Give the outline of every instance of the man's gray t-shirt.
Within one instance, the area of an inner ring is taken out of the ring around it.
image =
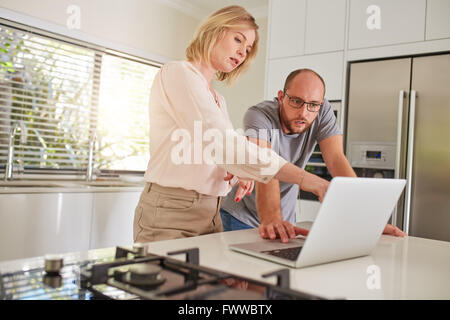
[[[277,97],[272,101],[264,101],[248,109],[244,117],[244,124],[245,136],[267,140],[271,144],[271,148],[286,160],[294,164],[303,169],[312,154],[317,143],[326,138],[335,135],[342,134],[330,104],[326,99],[317,116],[309,129],[300,134],[285,134],[282,129],[279,114],[279,103]],[[250,226],[258,227],[260,222],[256,210],[256,191],[254,189],[251,195],[245,197],[237,203],[233,200],[238,186],[235,186],[231,192],[223,199],[222,208],[240,221]],[[280,191],[282,216],[284,220],[294,223],[296,222],[296,203],[299,190],[297,185],[280,182]]]

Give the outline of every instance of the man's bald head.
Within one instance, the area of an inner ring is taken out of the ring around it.
[[[284,92],[289,89],[291,84],[294,79],[297,81],[298,80],[303,80],[307,81],[311,80],[316,83],[318,79],[322,85],[323,89],[323,98],[325,94],[325,83],[322,77],[317,73],[313,70],[305,68],[301,68],[303,69],[298,69],[291,72],[286,79],[284,87]],[[315,85],[315,83],[311,83],[311,85]]]

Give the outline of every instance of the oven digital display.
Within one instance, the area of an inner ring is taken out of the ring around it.
[[[381,151],[366,151],[366,158],[371,159],[381,159]]]

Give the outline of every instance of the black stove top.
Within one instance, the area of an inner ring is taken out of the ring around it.
[[[199,250],[195,248],[168,253],[168,255],[185,255],[185,262],[177,259],[147,253],[144,245],[137,245],[132,248],[117,247],[113,257],[93,260],[74,261],[64,264],[62,259],[47,259],[43,267],[0,274],[0,299],[7,300],[88,300],[101,299],[134,300],[138,299],[157,300],[295,300],[299,299],[316,300],[321,298],[313,295],[289,289],[289,269],[284,269],[262,276],[267,277],[276,276],[278,284],[274,285],[233,275],[199,265]]]

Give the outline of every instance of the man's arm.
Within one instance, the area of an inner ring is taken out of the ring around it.
[[[326,138],[319,142],[319,146],[324,160],[327,168],[333,177],[339,176],[352,177],[358,177],[350,165],[343,151],[343,139],[342,135],[335,135],[330,137]]]
[[[298,234],[307,235],[307,230],[297,227],[282,219],[281,205],[279,181],[277,179],[273,179],[266,184],[257,182],[256,183],[256,207],[258,216],[260,221],[259,232],[262,238],[276,239],[278,235],[282,242],[288,242],[288,238],[293,238]],[[270,148],[271,147],[270,143],[262,139],[248,138],[248,140],[262,147]]]
[[[357,175],[351,167],[343,151],[343,140],[342,135],[337,135],[326,138],[319,142],[320,149],[327,168],[333,177],[339,176],[356,177]],[[402,237],[406,235],[402,230],[395,226],[387,224],[382,234],[388,234]]]

